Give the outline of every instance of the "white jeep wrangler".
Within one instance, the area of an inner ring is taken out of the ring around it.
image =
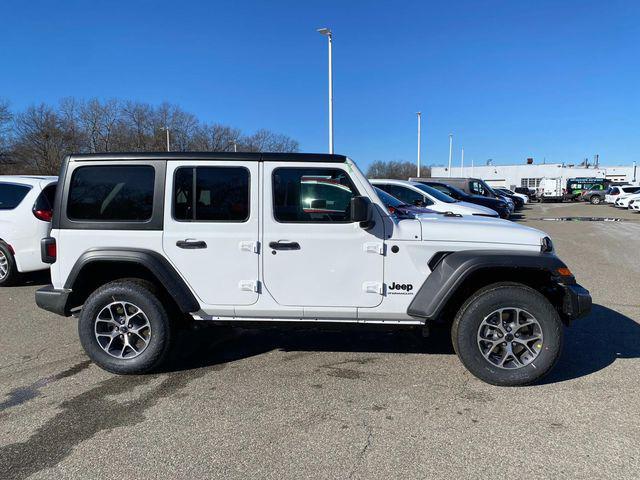
[[[167,354],[175,323],[185,318],[237,325],[275,322],[384,324],[395,327],[427,327],[433,322],[452,322],[452,343],[463,364],[478,378],[496,385],[523,385],[539,379],[553,367],[561,352],[563,324],[590,312],[590,293],[578,285],[568,268],[555,256],[550,239],[542,232],[503,220],[447,214],[422,215],[418,218],[399,217],[389,213],[368,181],[351,160],[341,155],[248,153],[138,153],[68,156],[62,165],[50,237],[42,240],[42,259],[51,264],[52,284],[35,293],[38,306],[61,315],[79,314],[79,339],[90,358],[107,371],[124,374],[141,373],[158,367]]]

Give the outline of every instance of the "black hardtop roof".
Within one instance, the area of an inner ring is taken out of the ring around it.
[[[68,155],[69,161],[124,161],[147,160],[208,160],[231,161],[249,161],[262,162],[266,161],[283,162],[319,162],[342,163],[346,162],[347,157],[343,155],[315,153],[280,153],[258,152],[121,152],[115,153],[75,154]]]

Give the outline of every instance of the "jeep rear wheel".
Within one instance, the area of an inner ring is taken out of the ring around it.
[[[596,195],[592,195],[590,199],[590,203],[594,205],[597,205],[601,203],[601,199],[600,196]]]
[[[563,334],[563,325],[555,309],[545,297],[535,290],[525,285],[514,283],[497,283],[481,289],[465,302],[456,316],[452,328],[452,340],[455,350],[463,364],[473,375],[486,382],[494,385],[507,386],[527,385],[540,379],[553,368],[560,356]]]
[[[92,293],[83,306],[78,327],[81,344],[90,358],[102,368],[113,373],[124,374],[140,374],[155,369],[161,365],[168,353],[171,337],[171,324],[165,308],[155,293],[152,285],[132,280],[121,280],[106,284]]]

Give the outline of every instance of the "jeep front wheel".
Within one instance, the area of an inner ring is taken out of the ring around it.
[[[478,291],[468,299],[457,314],[452,327],[452,340],[455,350],[463,364],[473,375],[490,384],[502,386],[514,386],[530,384],[540,379],[553,368],[560,356],[563,336],[563,325],[555,309],[545,297],[535,290],[525,285],[510,282],[490,285]]]
[[[590,203],[594,205],[597,205],[601,203],[601,199],[600,196],[597,195],[593,195],[590,199]]]
[[[155,292],[152,285],[132,280],[122,280],[108,283],[92,293],[86,301],[81,312],[78,328],[81,343],[88,356],[103,369],[118,374],[141,374],[157,368],[163,361],[168,353],[171,337],[171,327],[167,312]]]

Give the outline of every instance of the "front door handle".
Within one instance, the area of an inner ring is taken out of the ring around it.
[[[292,242],[288,241],[284,240],[286,241],[270,242],[268,246],[274,250],[300,250],[300,246],[298,242]]]
[[[207,245],[205,241],[199,241],[195,240],[187,239],[186,240],[176,241],[176,246],[183,249],[202,249],[207,248]]]

